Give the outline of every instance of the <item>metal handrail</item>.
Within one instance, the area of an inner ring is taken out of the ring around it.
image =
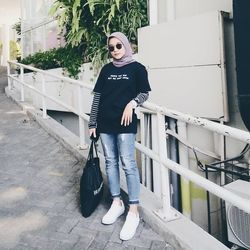
[[[170,169],[219,197],[243,210],[248,213],[250,213],[250,204],[249,200],[245,199],[230,191],[212,182],[188,169],[184,166],[164,157],[163,148],[159,149],[159,154],[137,142],[136,143],[136,148],[143,153],[159,163],[165,168]],[[200,126],[204,128],[222,135],[234,138],[238,140],[250,144],[250,133],[236,128],[231,127],[204,119],[165,108],[149,102],[147,101],[142,106],[152,112],[155,112],[159,118],[157,123],[162,122],[159,124],[159,130],[164,132],[165,127],[164,119],[161,117],[167,116],[196,126]],[[35,88],[23,82],[23,70],[24,68],[46,75],[56,78],[60,80],[74,84],[81,88],[93,89],[93,85],[82,83],[82,82],[65,77],[52,74],[48,72],[29,66],[8,60],[8,79],[13,79],[42,95],[42,96],[50,99],[61,105],[63,104],[54,98],[40,91],[33,89]],[[170,198],[165,196],[170,196],[170,193],[165,184],[166,183],[161,183],[165,185],[163,204],[163,211],[165,214],[171,214],[170,207]],[[10,64],[13,64],[21,68],[21,81],[10,75]],[[79,116],[79,120],[83,119],[88,120],[89,116],[81,114],[80,107],[78,113],[74,108],[67,105],[67,109],[73,112]],[[159,141],[163,142],[162,139],[166,133],[162,134],[159,133]],[[81,99],[79,99],[79,103],[81,103]],[[10,83],[9,84],[9,88],[11,88]],[[81,132],[80,134],[80,140],[81,138]],[[164,144],[160,143],[158,144],[162,145]]]

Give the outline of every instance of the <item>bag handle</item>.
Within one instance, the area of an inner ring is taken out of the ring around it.
[[[97,158],[98,156],[98,155],[96,143],[93,139],[91,142],[89,153],[88,158],[89,159],[93,159],[94,157],[94,150]]]

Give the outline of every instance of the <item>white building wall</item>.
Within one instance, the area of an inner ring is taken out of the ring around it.
[[[175,19],[200,14],[207,12],[216,10],[220,10],[231,13],[232,11],[232,0],[157,0],[158,11],[158,18],[157,16],[158,23],[166,22],[167,21],[172,19],[168,17],[168,15],[172,15],[172,11],[174,12]],[[174,11],[167,9],[174,7]],[[155,2],[156,0],[152,0],[150,1]]]
[[[12,25],[19,21],[19,19],[21,16],[21,9],[20,0],[11,1],[9,0],[0,0],[0,40],[3,44],[3,53],[1,58],[0,59],[0,65],[6,65],[6,63],[9,58],[9,41],[12,40],[16,40],[16,35],[13,31],[11,27],[12,27]]]
[[[220,10],[231,13],[232,11],[232,0],[176,0],[176,18],[180,18],[204,13],[210,11],[216,10]]]

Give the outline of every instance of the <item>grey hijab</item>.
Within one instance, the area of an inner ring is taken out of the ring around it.
[[[113,37],[114,37],[120,40],[123,45],[125,49],[125,53],[123,57],[122,58],[117,60],[118,59],[113,58],[113,62],[114,66],[118,67],[122,67],[122,66],[126,65],[135,61],[132,57],[132,49],[128,40],[128,39],[123,33],[119,32],[115,32],[110,35],[109,36],[107,41],[109,42],[109,39]]]

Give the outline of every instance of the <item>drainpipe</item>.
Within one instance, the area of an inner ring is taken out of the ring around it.
[[[182,212],[186,217],[191,219],[191,207],[192,209],[191,200],[191,182],[186,179],[182,177],[181,178],[181,188],[182,208]],[[180,165],[189,167],[189,161],[188,150],[183,144],[179,144],[179,155]],[[179,136],[183,138],[183,139],[187,139],[187,125],[186,123],[182,121],[178,121],[177,123],[178,131]]]

